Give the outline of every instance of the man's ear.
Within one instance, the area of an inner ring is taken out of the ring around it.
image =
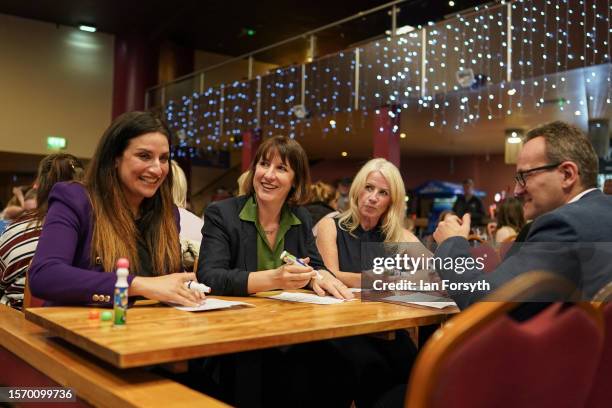
[[[579,171],[577,165],[573,162],[567,161],[560,164],[560,169],[563,175],[563,179],[562,183],[563,187],[570,187],[574,185],[579,179]]]

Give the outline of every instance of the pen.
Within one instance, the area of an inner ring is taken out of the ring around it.
[[[280,258],[281,260],[286,263],[296,263],[303,266],[308,267],[308,265],[287,251],[285,250],[281,253]],[[323,279],[322,275],[318,272],[320,271],[316,271],[315,270],[317,279],[319,280]]]
[[[185,281],[185,285],[188,289],[195,290],[205,293],[209,293],[211,292],[211,288],[206,285],[205,284],[196,282],[196,281],[191,280],[186,282]]]

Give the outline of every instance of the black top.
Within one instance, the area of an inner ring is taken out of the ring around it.
[[[356,272],[360,273],[364,270],[371,269],[372,264],[368,257],[362,250],[369,254],[373,253],[369,250],[382,250],[382,246],[370,246],[364,245],[362,248],[362,243],[384,243],[384,236],[379,224],[373,229],[366,231],[359,225],[356,230],[351,233],[340,228],[338,224],[339,218],[334,218],[337,234],[336,245],[337,243],[339,270],[345,272]]]
[[[141,218],[135,221],[136,226],[139,232],[139,236],[137,240],[137,249],[140,267],[137,276],[150,277],[157,276],[153,269],[152,257],[150,252],[147,246],[144,238],[147,226],[147,223]]]
[[[316,225],[318,221],[326,215],[332,212],[336,211],[331,207],[323,202],[316,202],[310,203],[304,206],[308,211],[312,217],[313,225]]]
[[[239,215],[247,200],[251,196],[241,196],[212,203],[206,208],[202,243],[200,249],[197,277],[199,281],[211,287],[213,295],[238,296],[247,296],[248,277],[251,272],[257,271],[257,232],[254,222],[240,220]],[[292,225],[285,235],[285,249],[298,258],[310,257],[310,265],[315,269],[322,269],[324,266],[314,240],[311,218],[306,210],[301,207],[290,207],[291,211],[300,219],[301,225]]]

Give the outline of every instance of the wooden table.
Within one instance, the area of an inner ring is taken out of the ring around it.
[[[121,370],[99,360],[79,349],[54,338],[43,328],[25,320],[24,314],[0,304],[0,382],[1,386],[26,387],[71,387],[77,395],[77,401],[69,403],[41,403],[34,406],[64,406],[77,407],[90,406],[115,408],[120,407],[186,407],[201,406],[222,408],[227,405],[176,382],[159,376],[140,368]],[[24,403],[25,407],[33,403]]]
[[[89,307],[56,307],[27,309],[25,313],[27,319],[36,323],[63,339],[120,368],[128,368],[259,349],[348,336],[388,331],[440,323],[458,309],[434,310],[386,303],[353,301],[332,305],[319,305],[285,302],[271,299],[254,297],[242,298],[220,298],[244,301],[257,307],[201,312],[186,312],[160,305],[134,307],[129,309],[127,325],[122,327],[104,326],[98,320],[88,320]]]

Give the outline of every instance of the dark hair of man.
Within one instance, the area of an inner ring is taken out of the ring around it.
[[[267,160],[272,159],[273,155],[278,153],[282,162],[289,165],[294,172],[293,186],[286,200],[289,205],[301,205],[307,202],[309,197],[310,174],[308,160],[306,153],[298,142],[285,136],[275,136],[266,140],[260,145],[250,166],[250,172],[245,182],[247,195],[254,194],[253,182],[256,166],[262,159]]]
[[[526,142],[540,136],[545,139],[547,158],[550,164],[559,163],[566,161],[571,161],[577,165],[580,178],[581,185],[584,189],[597,187],[597,177],[599,164],[597,155],[591,143],[584,133],[578,127],[559,121],[555,121],[529,131],[523,141]]]
[[[105,271],[113,271],[117,259],[124,257],[129,258],[131,270],[139,272],[140,263],[137,247],[137,239],[143,239],[152,258],[153,274],[162,275],[180,270],[179,238],[173,212],[172,187],[172,172],[170,167],[167,176],[153,197],[144,199],[140,207],[141,224],[147,226],[141,238],[134,217],[122,190],[117,167],[117,159],[122,156],[131,139],[150,133],[158,132],[165,135],[171,147],[171,134],[163,121],[150,112],[129,112],[117,117],[106,131],[99,142],[86,176],[85,182],[93,208],[94,226],[91,254],[92,261],[100,257]]]

